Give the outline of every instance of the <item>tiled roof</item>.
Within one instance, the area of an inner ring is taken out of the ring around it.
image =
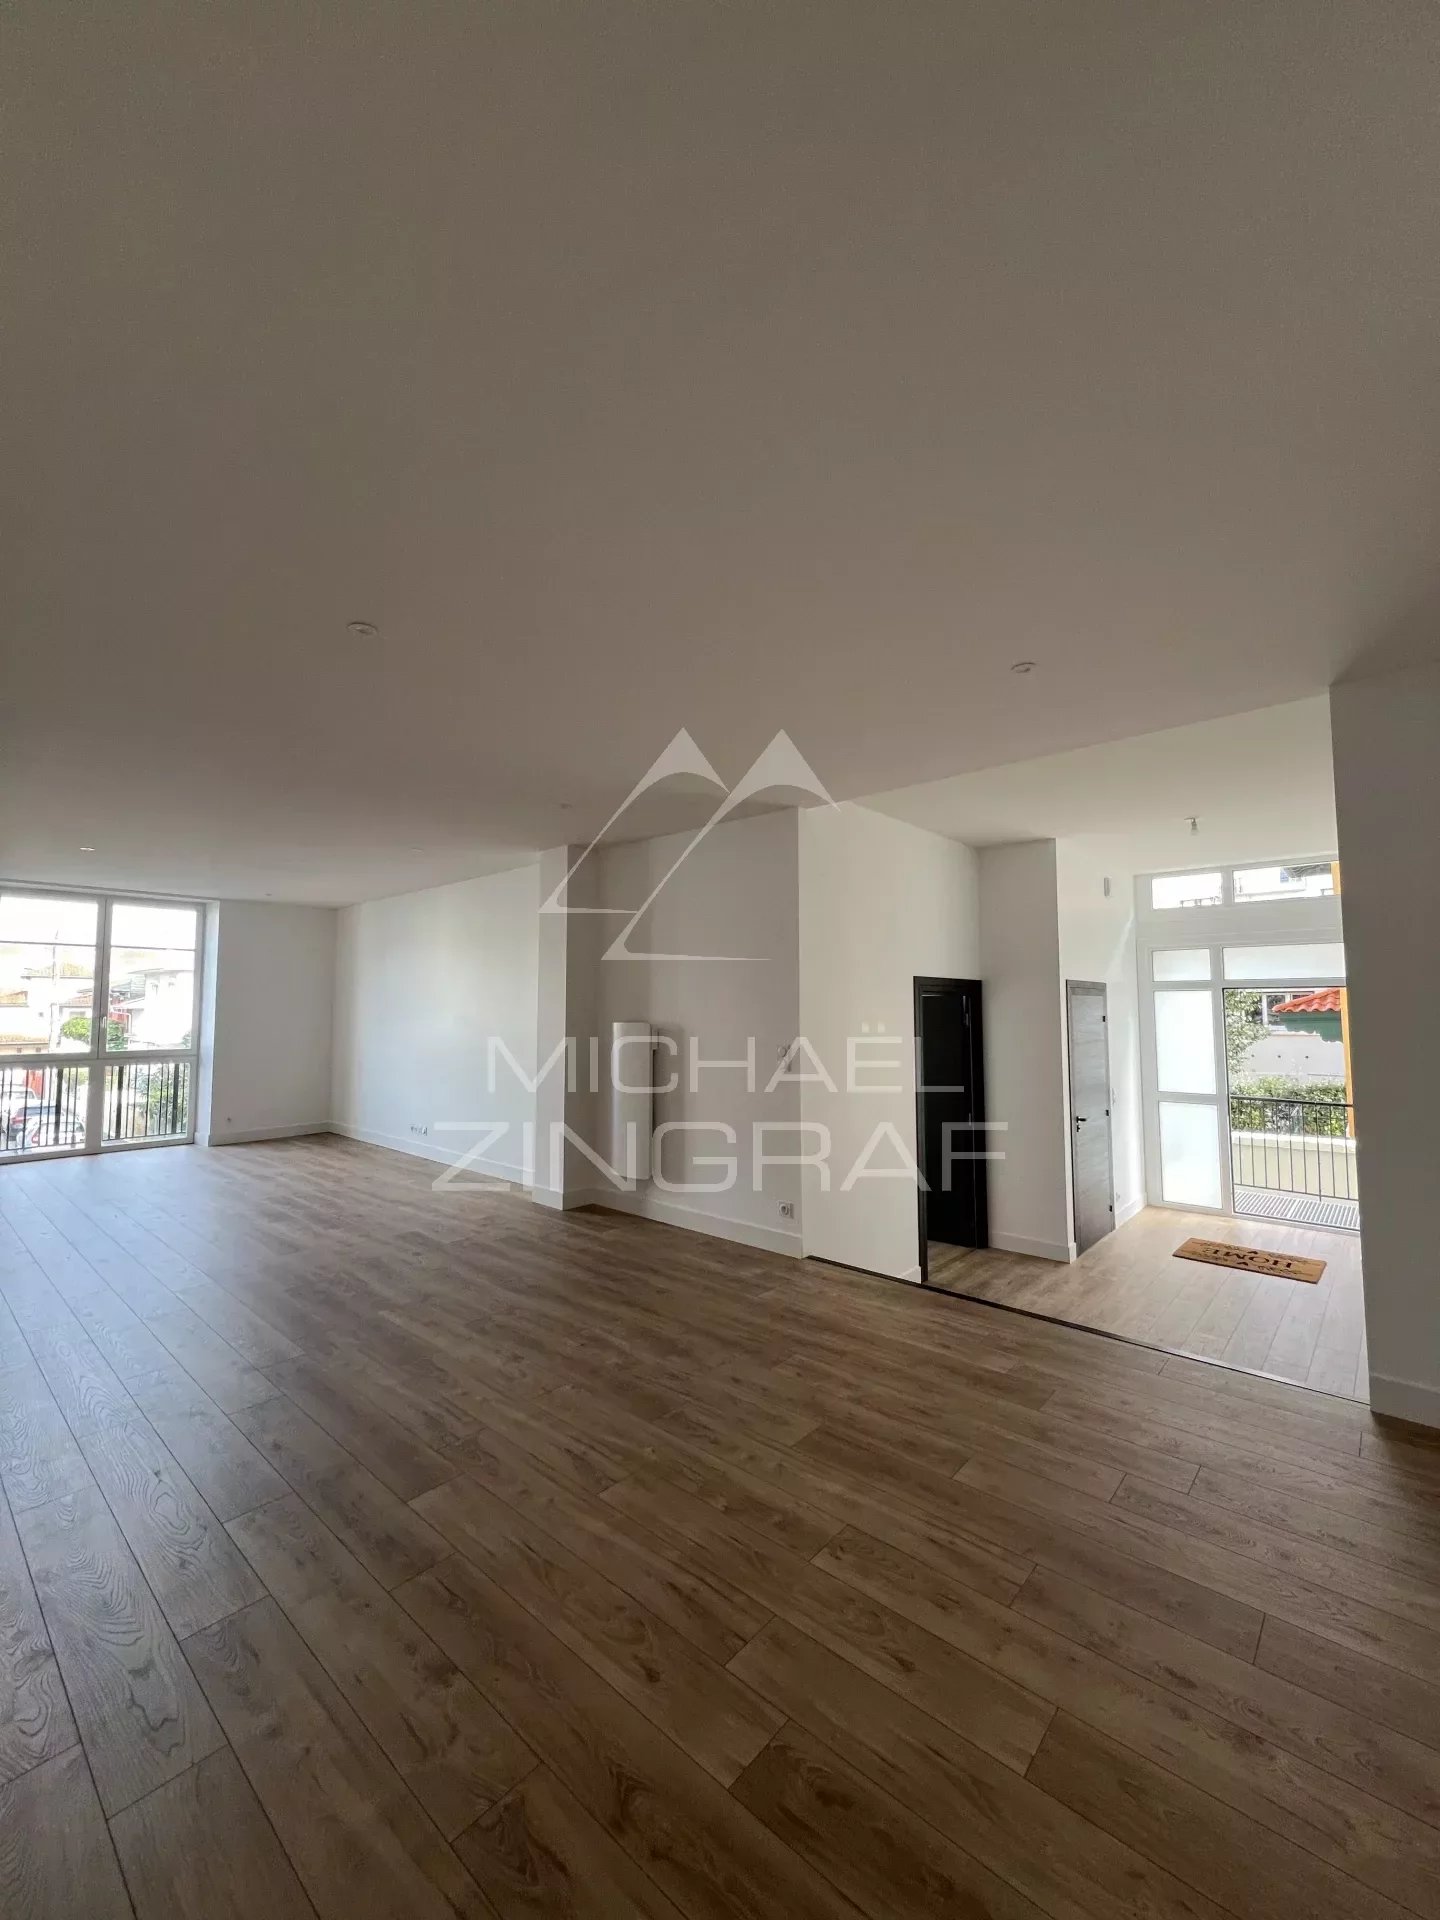
[[[1271,1007],[1272,1016],[1296,1014],[1338,1014],[1341,1009],[1341,989],[1333,987],[1301,994]]]

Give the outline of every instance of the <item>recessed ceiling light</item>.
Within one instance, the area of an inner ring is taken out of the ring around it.
[[[1010,671],[1014,674],[1027,674],[1034,670],[1035,662],[1027,660],[1022,660],[1011,664]]]
[[[93,846],[87,845],[81,845],[79,851],[83,854],[94,854],[96,850]]]
[[[358,639],[372,639],[378,636],[378,627],[370,621],[357,619],[349,621],[346,628],[347,633],[351,636]]]

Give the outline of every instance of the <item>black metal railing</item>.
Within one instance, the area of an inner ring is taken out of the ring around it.
[[[1238,1186],[1349,1199],[1357,1198],[1353,1105],[1346,1102],[1237,1094],[1229,1098],[1233,1183]]]
[[[77,1148],[84,1146],[89,1067],[83,1066],[7,1066],[0,1067],[0,1155],[6,1156]]]
[[[103,1141],[110,1142],[181,1137],[188,1133],[190,1121],[191,1061],[185,1060],[152,1060],[133,1058],[106,1064],[103,1098]]]

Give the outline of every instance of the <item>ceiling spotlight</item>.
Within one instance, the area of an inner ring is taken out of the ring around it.
[[[372,639],[378,636],[378,627],[370,621],[357,619],[348,622],[346,628],[347,633],[352,637],[358,639]]]
[[[94,854],[96,850],[93,846],[87,845],[81,845],[79,851],[83,854]]]
[[[1035,662],[1028,660],[1022,660],[1011,664],[1010,671],[1014,674],[1028,674],[1034,670]]]

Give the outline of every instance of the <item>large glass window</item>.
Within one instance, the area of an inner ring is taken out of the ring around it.
[[[1156,1061],[1159,1092],[1212,1096],[1217,1090],[1213,1005],[1213,993],[1201,990],[1156,990],[1155,995]]]
[[[1170,1204],[1217,1208],[1222,1204],[1222,1191],[1218,1115],[1216,1106],[1162,1100],[1159,1104],[1162,1196]]]
[[[1288,984],[1296,979],[1344,980],[1346,976],[1345,948],[1342,942],[1225,947],[1223,957],[1225,979]]]
[[[188,1049],[193,1039],[196,946],[198,919],[197,909],[116,902],[112,908],[109,953],[109,1009],[105,1040],[107,1053]]]
[[[1269,902],[1299,898],[1331,897],[1336,893],[1334,863],[1329,860],[1291,865],[1276,865],[1235,869],[1233,876],[1233,896],[1236,903]]]
[[[1158,950],[1152,955],[1152,977],[1156,982],[1176,981],[1208,981],[1211,977],[1211,956],[1208,948]]]
[[[96,952],[99,909],[96,901],[9,892],[0,895],[0,1055],[84,1053],[89,1050],[96,976]]]
[[[1167,910],[1221,905],[1223,898],[1223,876],[1219,869],[1187,874],[1155,876],[1151,882],[1151,905],[1158,910]]]
[[[201,924],[197,906],[93,896],[84,898],[18,891],[0,892],[0,1157],[85,1151],[144,1141],[186,1140],[192,1135],[196,1059],[196,983]]]

